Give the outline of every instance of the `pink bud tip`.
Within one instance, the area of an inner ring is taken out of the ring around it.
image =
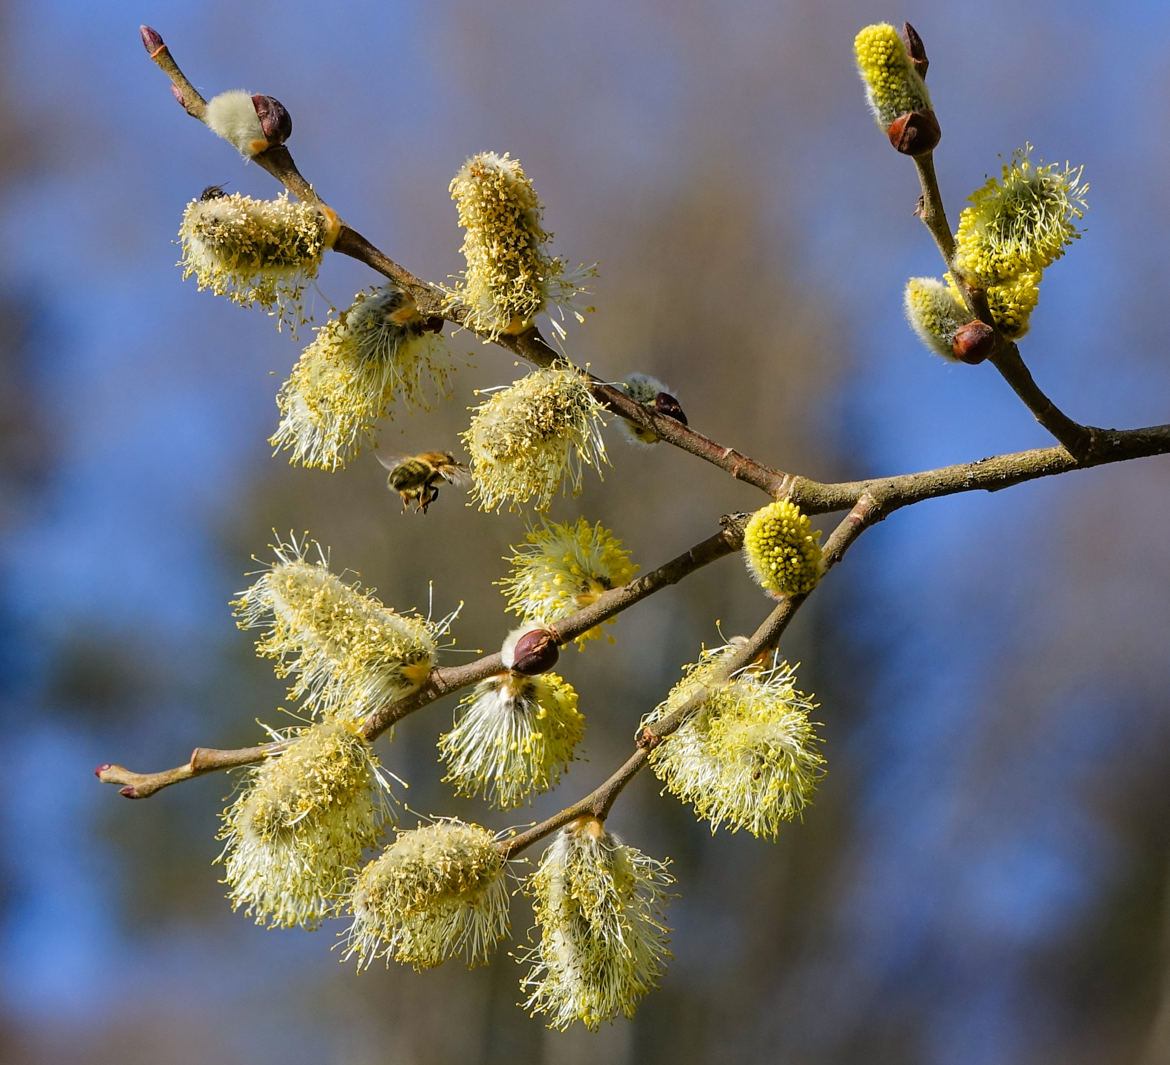
[[[125,797],[133,799],[140,797],[134,785],[127,785],[119,789],[119,794]]]
[[[107,763],[103,763],[95,768],[94,771],[95,776],[100,778],[102,773],[111,768],[111,764]]]
[[[140,25],[140,35],[144,46],[148,53],[153,56],[157,51],[165,46],[164,42],[161,36],[157,31],[150,27],[145,25]]]
[[[186,104],[181,91],[178,86],[172,83],[170,87],[172,94],[178,103],[186,109]]]

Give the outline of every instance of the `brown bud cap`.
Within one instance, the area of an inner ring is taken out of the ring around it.
[[[654,407],[656,412],[672,418],[685,425],[689,422],[676,397],[666,392],[660,392],[655,396]]]
[[[924,80],[928,69],[929,63],[921,37],[910,23],[904,22],[902,32],[902,38],[906,48],[908,56],[914,68]]]
[[[992,353],[996,344],[996,335],[992,327],[981,321],[975,320],[962,326],[956,331],[952,346],[953,353],[958,360],[968,364],[975,365],[987,359]]]
[[[437,334],[441,334],[445,324],[445,319],[440,316],[436,316],[432,315],[427,317],[422,328],[422,332],[431,332]]]
[[[161,36],[157,31],[150,27],[145,25],[140,25],[140,36],[143,44],[148,54],[152,56],[165,46],[164,42]]]
[[[662,742],[662,737],[653,732],[651,728],[647,727],[643,727],[638,734],[636,740],[636,745],[640,748],[646,750],[652,750]]]
[[[559,657],[559,645],[551,632],[543,629],[534,629],[521,636],[516,642],[512,650],[512,660],[511,671],[525,675],[536,675],[550,670],[556,663]]]
[[[291,116],[280,102],[270,96],[255,94],[251,99],[270,148],[284,143],[292,133],[292,123]]]
[[[912,156],[922,155],[932,151],[941,138],[941,130],[933,110],[923,112],[909,112],[896,118],[887,129],[888,138],[898,152]]]

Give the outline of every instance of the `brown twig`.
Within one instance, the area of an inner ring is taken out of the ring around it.
[[[256,762],[285,748],[284,740],[247,748],[226,750],[196,747],[187,763],[167,770],[145,774],[133,772],[115,764],[104,764],[95,768],[95,774],[101,782],[124,785],[119,792],[125,797],[135,799],[145,798],[172,784],[211,772],[237,767]]]
[[[927,500],[970,491],[995,491],[1040,478],[1122,461],[1170,453],[1170,424],[1126,430],[1096,430],[1094,447],[1090,456],[1080,461],[1072,457],[1064,447],[1050,447],[1000,455],[972,462],[913,473],[850,482],[824,483],[798,477],[792,479],[788,497],[809,515],[843,510],[851,506],[866,492],[879,501],[885,513]]]

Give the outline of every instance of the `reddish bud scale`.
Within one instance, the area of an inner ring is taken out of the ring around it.
[[[261,94],[255,94],[251,98],[269,147],[274,147],[285,142],[292,133],[292,122],[291,117],[283,105],[277,99]]]
[[[546,672],[555,665],[559,657],[559,645],[551,632],[543,629],[536,629],[524,634],[516,643],[513,652],[513,663],[511,667],[513,672],[531,676]]]
[[[658,392],[655,398],[654,407],[657,413],[671,417],[684,425],[688,425],[688,420],[677,399],[668,392]]]
[[[924,80],[930,63],[921,37],[910,23],[904,22],[902,32],[902,38],[906,48],[908,56],[913,66]]]
[[[935,148],[941,138],[941,128],[932,110],[924,112],[909,112],[896,118],[887,129],[887,134],[891,144],[900,153],[912,156],[927,154]]]
[[[100,779],[102,774],[110,768],[112,764],[104,763],[97,766],[94,770],[94,775]]]
[[[993,352],[996,342],[996,335],[992,327],[981,321],[976,320],[963,325],[956,332],[951,346],[955,357],[966,364],[975,365],[987,359]]]

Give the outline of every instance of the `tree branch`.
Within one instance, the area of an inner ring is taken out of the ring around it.
[[[785,494],[790,477],[715,442],[668,416],[650,410],[593,375],[589,375],[594,395],[606,407],[659,435],[662,439],[717,466],[775,497]],[[439,286],[420,278],[384,254],[364,236],[343,222],[332,250],[358,260],[410,292],[423,317],[438,317],[467,329],[465,314],[457,307],[445,306],[445,294]],[[203,122],[206,103],[181,71],[158,33],[148,27],[140,28],[149,56],[171,79],[176,96],[190,115]],[[281,144],[251,158],[297,197],[307,202],[324,205],[324,200],[300,173],[286,147]],[[545,367],[568,360],[548,345],[534,327],[517,336],[500,336],[493,341],[537,366]]]
[[[1092,456],[1080,463],[1061,446],[998,456],[964,464],[884,478],[827,484],[800,477],[789,477],[789,497],[808,514],[828,513],[867,503],[866,520],[856,528],[856,533],[903,507],[934,498],[971,491],[996,491],[1020,483],[1087,467],[1170,453],[1170,424],[1130,430],[1099,430]],[[743,519],[727,519],[723,529],[657,569],[605,593],[588,606],[563,619],[553,627],[562,644],[705,565],[736,550],[742,545]],[[371,740],[410,714],[444,696],[504,670],[498,652],[466,665],[436,668],[420,690],[369,715],[363,726],[363,734]],[[100,766],[99,779],[126,785],[121,792],[131,798],[144,797],[179,780],[255,761],[270,753],[272,744],[235,751],[195,750],[216,754],[219,758],[196,768],[195,762],[152,774],[137,774],[116,765]],[[836,563],[835,545],[846,534],[844,521],[825,544],[826,567]],[[858,521],[852,513],[845,522]]]
[[[742,545],[744,516],[724,518],[722,530],[651,572],[600,595],[596,601],[549,627],[562,645],[663,588],[670,586],[702,567],[738,550]],[[108,763],[94,771],[102,782],[127,785],[119,792],[128,798],[145,798],[164,787],[212,771],[253,763],[284,748],[281,742],[234,750],[196,749],[188,763],[166,770],[143,775]],[[433,669],[426,683],[417,691],[370,714],[362,725],[362,735],[371,742],[399,721],[432,702],[504,670],[499,652],[464,665]]]

